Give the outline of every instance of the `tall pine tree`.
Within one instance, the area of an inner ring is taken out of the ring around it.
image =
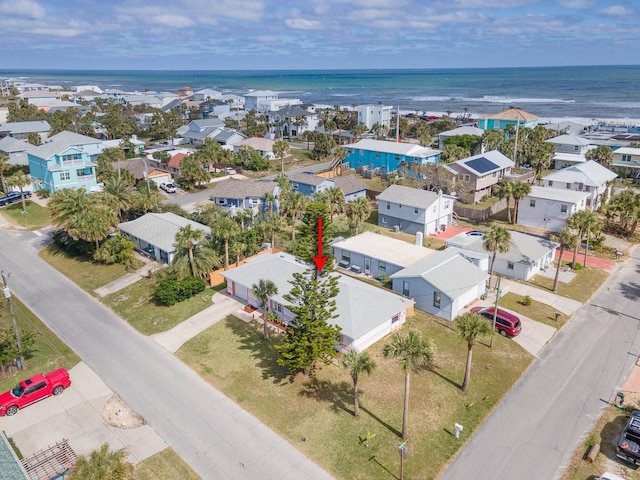
[[[329,245],[332,240],[332,227],[327,204],[323,202],[310,202],[307,206],[301,223],[298,226],[298,233],[294,247],[294,255],[308,263],[312,263],[312,257],[318,255],[318,219],[322,218],[323,229],[322,234],[323,255],[329,255],[330,251]],[[332,261],[331,259],[324,268],[327,268]]]
[[[336,352],[335,347],[340,344],[341,336],[341,328],[332,324],[332,320],[336,319],[336,297],[339,293],[338,278],[329,268],[325,268],[321,274],[315,268],[311,268],[302,273],[295,273],[292,282],[293,288],[284,297],[290,305],[288,307],[295,317],[284,341],[274,347],[280,355],[278,363],[289,368],[291,373],[303,372],[308,375],[313,377],[317,361],[330,364]]]

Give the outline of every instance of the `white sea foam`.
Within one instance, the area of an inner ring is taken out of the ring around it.
[[[419,96],[411,98],[413,101],[422,102],[436,102],[449,101],[476,103],[487,103],[510,104],[532,103],[550,104],[575,103],[575,100],[569,99],[569,100],[554,98],[511,97],[486,95],[481,97],[454,96]]]

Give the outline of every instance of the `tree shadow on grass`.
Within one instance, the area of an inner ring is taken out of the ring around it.
[[[353,409],[347,407],[352,400],[353,388],[347,381],[334,382],[327,380],[320,380],[316,378],[311,378],[302,385],[299,395],[317,400],[323,402],[327,402],[331,404],[331,411],[336,412],[343,411],[353,415]]]
[[[367,414],[381,425],[400,438],[402,437],[402,432],[399,430],[393,427],[382,419],[376,415],[367,408],[361,405],[359,409]]]
[[[248,350],[256,361],[256,366],[262,369],[262,377],[265,381],[271,379],[274,384],[279,384],[288,378],[289,374],[288,369],[277,364],[278,355],[273,346],[280,340],[272,336],[267,340],[263,339],[262,328],[257,328],[252,324],[247,324],[236,318],[232,317],[227,319],[227,324],[232,331],[240,340],[240,348],[244,350]]]
[[[394,479],[396,480],[400,480],[400,477],[399,477],[388,469],[388,468],[378,461],[375,455],[371,457],[370,456],[369,460],[375,463],[383,470],[388,474]]]
[[[457,388],[461,388],[461,384],[458,383],[447,377],[438,371],[436,365],[432,365],[424,367],[424,370],[428,371],[434,374],[452,385]]]

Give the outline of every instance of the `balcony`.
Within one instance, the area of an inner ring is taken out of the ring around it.
[[[82,183],[91,182],[95,181],[95,176],[93,175],[85,175],[83,176],[78,176],[76,180],[78,183]]]
[[[62,167],[83,166],[87,163],[82,159],[77,159],[79,160],[74,160],[62,161],[61,164]]]

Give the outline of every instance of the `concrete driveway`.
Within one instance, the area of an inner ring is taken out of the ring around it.
[[[511,312],[518,316],[521,320],[522,328],[521,334],[512,339],[528,352],[537,357],[546,345],[553,337],[557,331],[557,329],[543,323],[531,319],[516,312]],[[503,310],[510,311],[508,310],[503,308]]]
[[[72,385],[60,395],[45,399],[20,411],[14,416],[0,418],[0,426],[7,436],[12,437],[24,457],[28,457],[53,445],[58,441],[66,438],[77,455],[87,455],[104,443],[108,443],[111,449],[125,448],[129,453],[128,460],[135,464],[165,449],[167,445],[149,425],[126,429],[113,428],[102,417],[103,408],[113,393],[99,377],[86,364],[81,362],[70,370]]]

